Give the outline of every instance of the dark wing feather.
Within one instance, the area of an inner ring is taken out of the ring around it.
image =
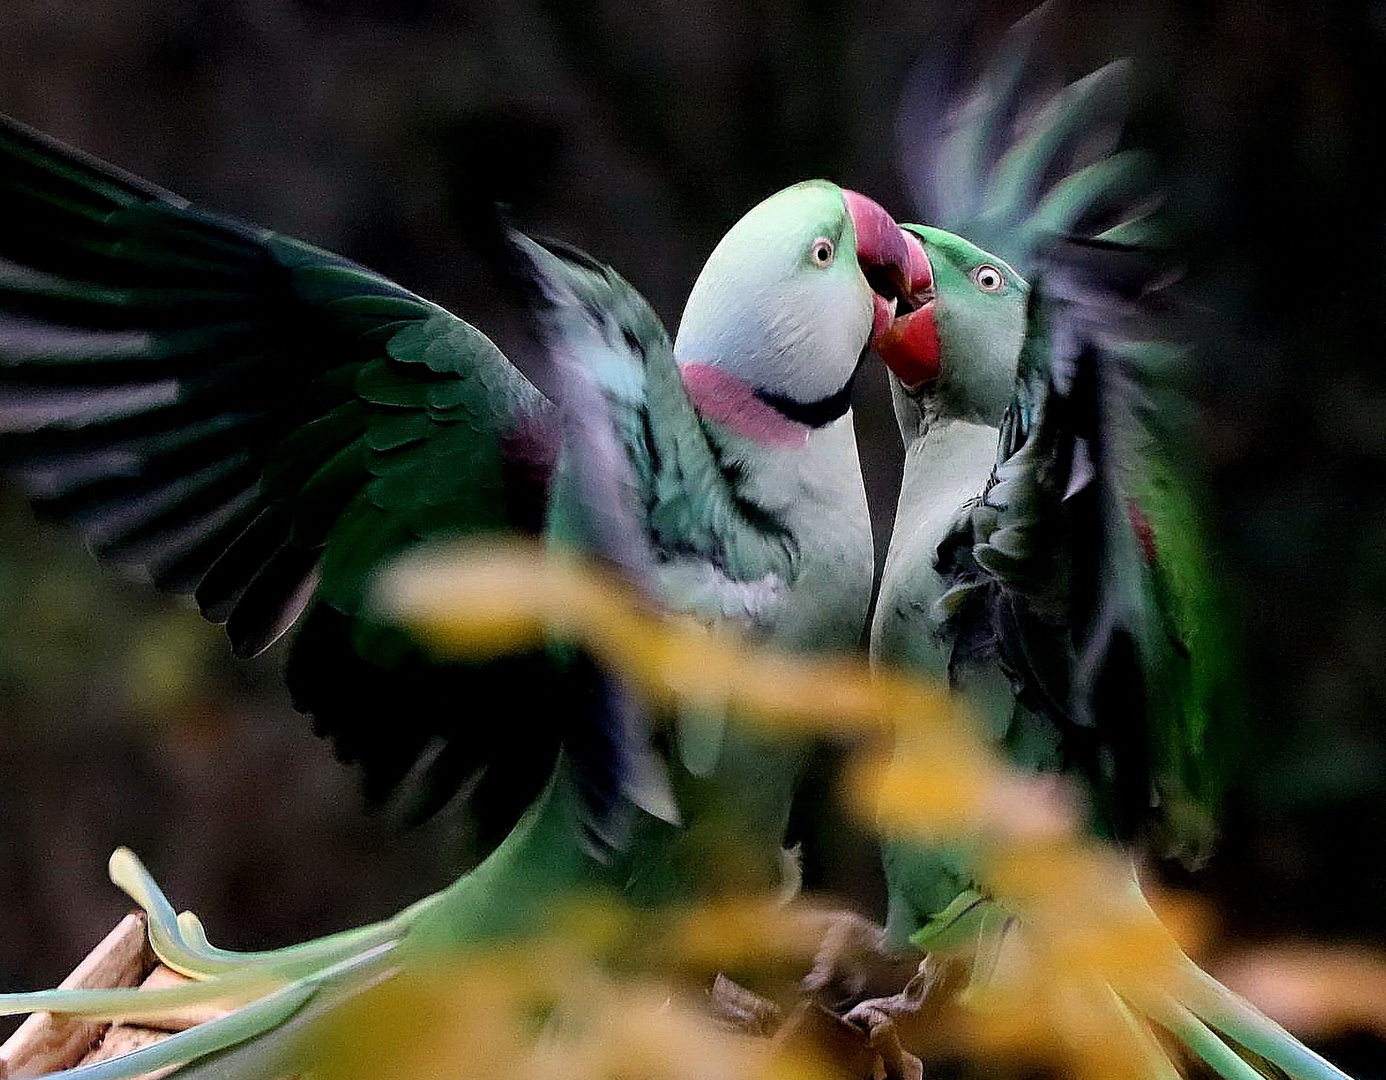
[[[100,557],[144,568],[160,587],[192,592],[206,617],[224,624],[236,654],[253,656],[299,622],[285,674],[295,702],[347,759],[363,763],[369,793],[382,797],[408,775],[422,780],[414,808],[426,813],[462,785],[480,801],[516,810],[526,804],[566,743],[596,811],[645,779],[630,776],[628,712],[583,658],[529,657],[484,667],[428,661],[399,629],[371,617],[370,597],[377,569],[409,547],[458,535],[552,526],[552,506],[568,541],[609,557],[646,584],[657,561],[674,553],[707,557],[731,577],[792,576],[790,539],[738,499],[734,479],[723,474],[686,395],[664,329],[641,296],[608,268],[577,251],[516,239],[524,274],[539,287],[563,407],[552,406],[475,328],[392,282],[337,255],[200,211],[181,199],[8,121],[0,121],[0,199],[13,223],[0,234],[0,459],[43,511],[79,527]],[[550,488],[560,445],[568,463]]]
[[[941,602],[957,676],[972,664],[999,663],[1011,680],[1018,701],[1009,740],[1035,766],[1075,766],[1093,785],[1108,828],[1123,835],[1163,818],[1173,847],[1201,850],[1208,840],[1229,717],[1227,659],[1186,476],[1174,467],[1178,440],[1162,429],[1152,401],[1169,384],[1171,347],[1151,320],[1162,263],[1153,255],[1161,238],[1152,164],[1144,154],[1119,148],[1129,102],[1130,65],[1121,60],[1060,86],[1044,41],[1055,5],[1050,2],[1013,27],[976,74],[965,49],[955,49],[952,69],[927,56],[907,88],[897,127],[905,176],[928,223],[960,234],[1035,278],[1014,400],[1002,423],[995,470],[985,492],[963,511],[936,558],[951,587]]]
[[[1164,842],[1188,855],[1205,851],[1221,780],[1217,746],[1233,717],[1227,645],[1219,628],[1213,581],[1172,438],[1154,407],[1179,352],[1153,330],[1158,294],[1141,291],[1157,281],[1142,253],[1107,244],[1067,242],[1050,246],[1047,267],[1034,288],[1014,399],[1003,421],[996,465],[980,500],[966,507],[939,552],[938,567],[949,589],[940,602],[957,674],[975,664],[1000,663],[1018,694],[1012,741],[1027,742],[1027,724],[1056,727],[1063,760],[1090,782],[1104,827],[1123,837],[1158,823]]]
[[[515,738],[515,725],[493,726],[495,703],[506,700],[501,673],[479,687],[452,669],[433,669],[416,690],[409,679],[426,666],[402,634],[374,623],[365,607],[376,568],[406,547],[448,535],[538,527],[552,460],[553,408],[479,332],[430,302],[354,263],[282,236],[221,218],[9,121],[0,122],[0,202],[7,214],[0,235],[0,458],[41,510],[78,528],[101,559],[141,567],[163,588],[193,593],[207,618],[224,623],[237,655],[258,653],[301,620],[287,670],[296,701],[347,758],[364,763],[370,791],[381,796],[411,769],[430,739],[449,744],[441,775],[454,787],[497,758],[534,759],[530,772],[548,770],[557,746],[559,677],[545,699],[519,693],[512,706],[535,730],[533,740]]]

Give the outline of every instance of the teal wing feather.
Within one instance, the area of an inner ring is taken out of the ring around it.
[[[657,316],[638,292],[608,267],[567,246],[550,242],[546,247],[518,234],[513,240],[527,260],[533,282],[541,294],[547,335],[558,373],[570,372],[564,382],[565,412],[579,422],[596,403],[580,406],[584,393],[598,395],[610,423],[596,427],[585,424],[569,440],[583,443],[582,460],[605,463],[572,479],[581,486],[599,482],[613,490],[584,490],[576,501],[588,515],[608,509],[605,522],[569,522],[592,545],[647,578],[666,560],[685,556],[709,561],[734,581],[753,581],[771,574],[792,580],[797,551],[791,534],[739,492],[737,473],[722,464],[685,390],[670,341]]]
[[[1163,341],[1143,293],[1167,265],[1153,162],[1140,150],[1121,148],[1131,77],[1130,62],[1118,60],[1055,90],[1044,42],[1055,5],[1046,3],[1013,27],[976,75],[961,83],[932,57],[925,61],[907,89],[899,120],[902,168],[925,219],[997,254],[1035,282],[1014,401],[1002,424],[996,469],[986,492],[965,510],[937,557],[954,573],[953,590],[942,600],[959,655],[1000,650],[1019,702],[1009,735],[1012,750],[1035,767],[1063,767],[1066,754],[1086,757],[1085,772],[1100,785],[1108,825],[1124,835],[1139,821],[1151,821],[1149,778],[1177,849],[1203,850],[1233,717],[1228,652],[1192,495],[1193,478],[1177,467],[1179,438],[1167,421],[1189,411],[1175,388],[1183,352]],[[1146,692],[1139,732],[1102,722],[1106,688],[1119,683],[1118,662]],[[980,588],[989,593],[987,620],[964,619]],[[1050,720],[1063,717],[1059,740]]]
[[[1001,424],[995,467],[978,498],[963,508],[938,551],[937,569],[946,587],[937,607],[952,677],[965,688],[972,671],[1003,671],[1015,697],[1005,738],[1013,755],[1034,767],[1060,769],[1086,783],[1098,827],[1114,838],[1140,836],[1190,860],[1206,855],[1241,709],[1212,556],[1205,542],[1180,449],[1175,371],[1186,358],[1164,333],[1163,301],[1145,253],[1099,241],[1055,241],[1041,257],[1013,399]],[[1186,1053],[1222,1076],[1344,1077],[1341,1072],[1184,959],[1175,992],[1130,998],[1134,1010],[1168,1029]],[[966,887],[973,862],[966,851],[922,849],[898,840],[886,852],[892,894],[890,931],[930,951],[974,947],[979,957],[991,948],[984,911],[992,902]],[[1006,925],[1004,910],[990,920],[993,927]]]
[[[1034,768],[1062,770],[1085,781],[1100,829],[1119,839],[1140,835],[1193,861],[1207,853],[1222,789],[1244,717],[1216,562],[1200,520],[1183,375],[1192,351],[1175,342],[1167,297],[1167,240],[1146,156],[1119,148],[1129,72],[1113,64],[1046,97],[1036,88],[1047,67],[1035,58],[1051,4],[1046,4],[1012,30],[978,80],[960,94],[926,61],[908,94],[900,122],[903,166],[926,220],[996,253],[1033,281],[1013,398],[1001,424],[994,467],[982,490],[960,510],[934,555],[946,589],[930,611],[948,652],[950,675],[980,708],[993,707],[1012,757]],[[1165,1028],[1192,1058],[1221,1076],[1338,1077],[1345,1075],[1185,960],[1182,986],[1168,997],[1131,1002],[1135,1011]],[[988,951],[985,910],[991,902],[967,887],[974,864],[966,851],[923,849],[901,839],[887,845],[892,937],[945,953],[961,940]]]

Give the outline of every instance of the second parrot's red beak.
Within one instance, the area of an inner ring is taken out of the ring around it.
[[[920,239],[902,229],[880,205],[857,192],[843,192],[856,232],[858,262],[873,290],[874,316],[870,345],[908,388],[936,380],[940,371],[940,353],[934,316],[934,284],[932,268]]]

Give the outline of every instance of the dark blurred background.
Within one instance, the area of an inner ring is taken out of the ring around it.
[[[912,215],[895,165],[895,108],[910,66],[931,49],[992,41],[1029,3],[607,0],[205,0],[5,0],[0,6],[0,109],[212,208],[329,246],[386,273],[505,338],[514,331],[488,269],[489,205],[501,200],[524,227],[572,240],[622,269],[672,325],[703,256],[735,218],[763,195],[819,174],[872,194],[904,220]],[[1072,3],[1059,10],[1052,41],[1057,69],[1074,75],[1127,52],[1140,63],[1134,138],[1159,150],[1173,207],[1189,239],[1188,279],[1212,329],[1195,378],[1204,411],[1194,446],[1207,477],[1214,560],[1244,634],[1252,736],[1242,749],[1222,849],[1208,868],[1179,879],[1210,897],[1229,938],[1245,941],[1301,936],[1386,948],[1386,208],[1381,185],[1386,3],[1207,2]],[[280,944],[384,914],[451,878],[469,858],[465,827],[450,815],[404,835],[363,807],[354,779],[288,708],[274,655],[239,665],[187,606],[95,566],[64,533],[34,523],[12,491],[0,498],[0,989],[52,984],[128,906],[104,877],[104,856],[119,842],[137,848],[178,905],[193,907],[227,945]],[[862,430],[881,543],[888,532],[898,460],[882,381],[873,373],[861,390]],[[810,856],[810,880],[865,899],[878,896],[868,854],[841,843]],[[1332,1049],[1371,1076],[1373,1046],[1350,1038]]]

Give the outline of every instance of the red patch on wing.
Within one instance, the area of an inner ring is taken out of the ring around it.
[[[1158,550],[1155,532],[1150,520],[1134,499],[1128,498],[1126,502],[1128,518],[1140,548],[1143,561],[1149,567],[1154,568],[1158,562]]]
[[[550,485],[560,450],[559,428],[546,416],[523,416],[511,430],[502,433],[499,440],[502,457],[503,497],[507,521],[517,529],[537,535],[543,530],[546,518]]]

